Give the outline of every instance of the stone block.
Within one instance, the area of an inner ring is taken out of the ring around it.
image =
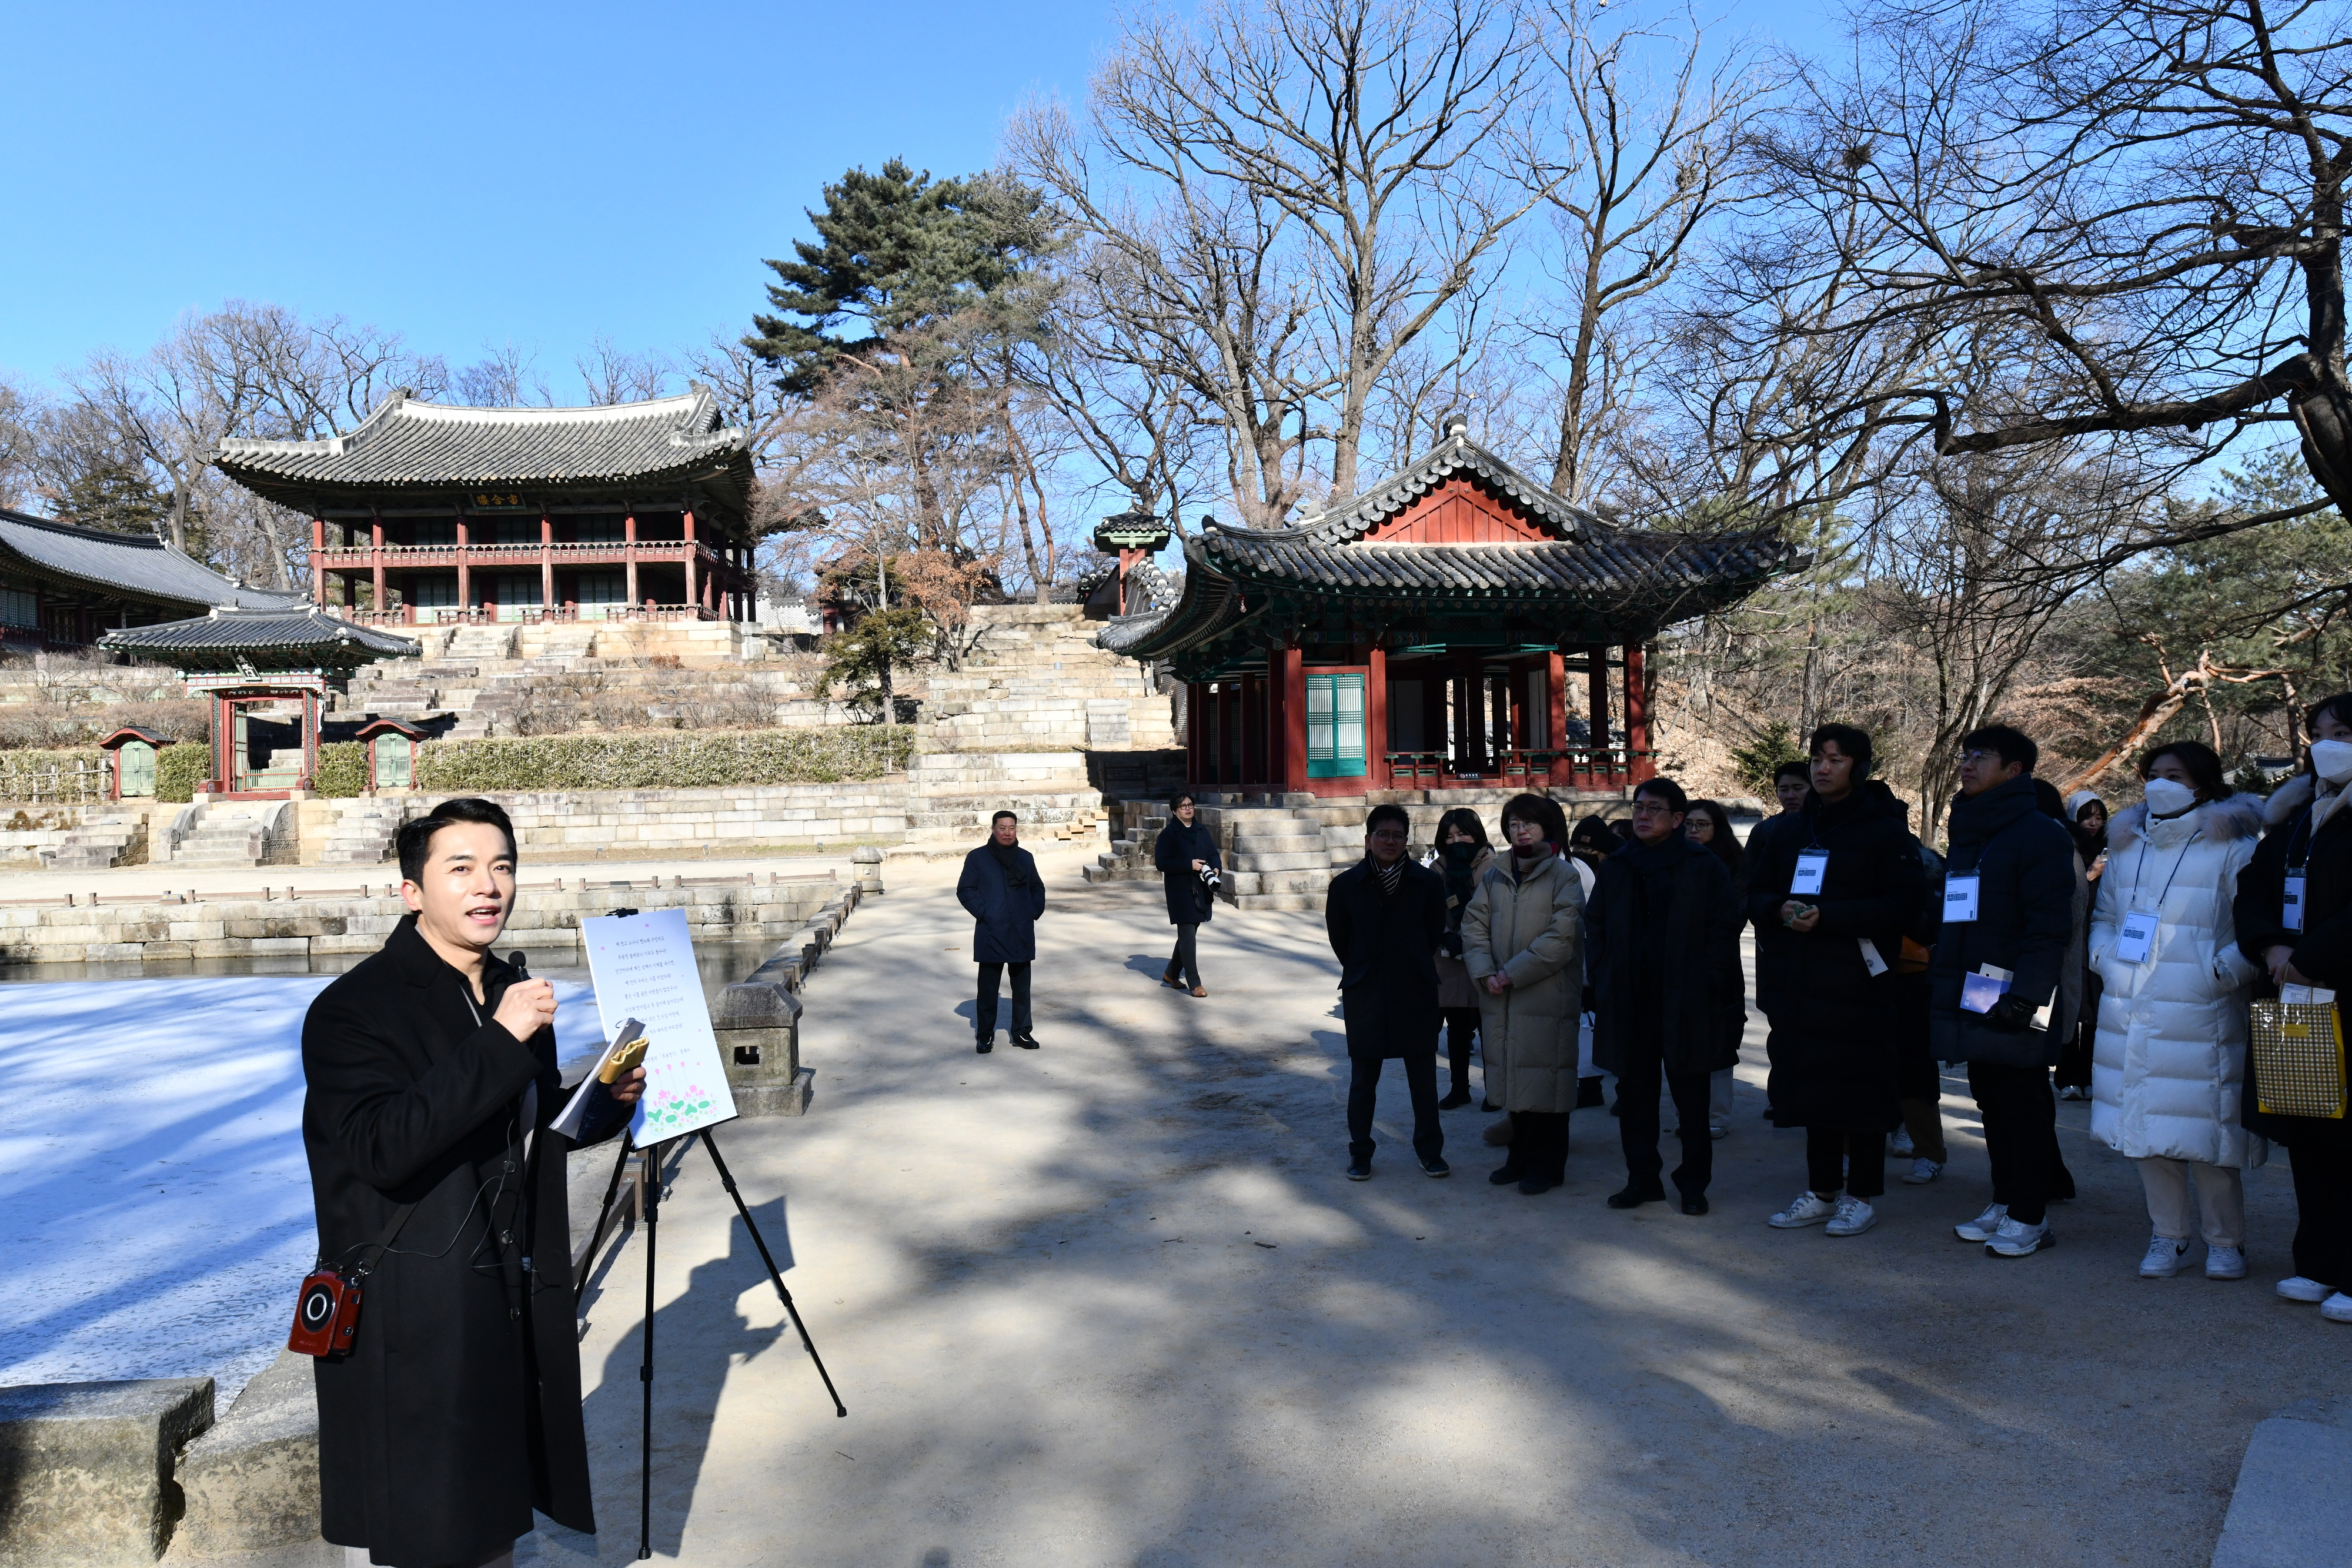
[[[167,1547],[183,1500],[172,1475],[177,1451],[213,1424],[214,1385],[210,1377],[36,1385],[0,1388],[0,1568],[105,1568],[153,1562]]]
[[[136,961],[149,956],[146,944],[135,941],[120,943],[91,943],[85,948],[85,962]]]
[[[2302,1568],[2307,1564],[2352,1562],[2352,1428],[2340,1424],[2345,1413],[2328,1406],[2338,1402],[2306,1401],[2255,1426],[2211,1562],[2213,1568]]]
[[[288,1351],[245,1388],[221,1420],[195,1440],[180,1458],[177,1472],[186,1508],[174,1537],[174,1553],[201,1557],[267,1550],[318,1539],[319,1526],[318,1426],[312,1359]]]

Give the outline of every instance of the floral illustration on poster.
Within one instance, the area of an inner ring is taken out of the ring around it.
[[[625,916],[591,917],[581,921],[600,1015],[608,1040],[627,1019],[639,1019],[646,1040],[646,1090],[632,1122],[632,1136],[640,1146],[673,1139],[731,1120],[739,1113],[729,1091],[682,909],[670,909]]]

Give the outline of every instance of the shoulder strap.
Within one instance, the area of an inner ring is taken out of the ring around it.
[[[416,1207],[415,1202],[400,1205],[393,1213],[380,1239],[372,1244],[376,1253],[375,1259],[361,1265],[359,1271],[363,1274],[373,1268],[390,1249]]]

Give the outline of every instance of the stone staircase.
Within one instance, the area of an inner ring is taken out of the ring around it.
[[[169,862],[175,866],[250,867],[297,863],[299,854],[293,802],[264,801],[216,801],[193,810],[194,817],[177,825]]]
[[[1238,908],[1298,911],[1321,909],[1335,867],[1349,863],[1356,856],[1337,862],[1315,808],[1286,805],[1202,807],[1202,814],[1216,829],[1223,852],[1228,886]]]
[[[147,852],[148,829],[144,815],[115,811],[90,819],[68,831],[61,844],[37,852],[43,867],[52,870],[95,870],[143,862]]]
[[[1008,810],[1017,813],[1025,832],[1055,827],[1103,811],[1102,795],[1090,780],[1084,754],[1076,752],[920,752],[912,758],[908,775],[908,841],[913,843],[972,845],[981,841],[995,811]]]
[[[331,827],[317,862],[322,865],[380,865],[391,857],[398,832],[408,815],[409,798],[362,799],[341,812]]]
[[[1169,821],[1164,800],[1124,800],[1112,805],[1111,842],[1108,851],[1098,857],[1096,863],[1082,868],[1082,876],[1089,883],[1154,880],[1159,876],[1153,858],[1158,835]]]
[[[454,629],[443,651],[445,658],[459,661],[501,660],[515,656],[518,628],[513,623],[464,623]]]
[[[933,745],[941,749],[984,751],[1000,747],[1064,747],[1092,751],[1157,751],[1175,747],[1171,699],[1154,688],[1140,664],[1094,647],[1092,639],[1101,623],[1082,619],[1072,605],[986,606],[973,613],[980,637],[958,671],[936,671],[929,679],[924,714]]]

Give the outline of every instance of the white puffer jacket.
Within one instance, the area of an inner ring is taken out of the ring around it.
[[[2241,1124],[2251,987],[2260,973],[2237,947],[2231,906],[2239,873],[2252,857],[2263,820],[2261,798],[2238,794],[2151,824],[2144,804],[2116,816],[2089,938],[2090,961],[2104,983],[2094,1058],[2092,1133],[2127,1157],[2161,1156],[2245,1169],[2266,1162],[2268,1141],[2247,1134]],[[2146,961],[2126,964],[2115,952],[2125,913],[2130,907],[2157,910],[2160,922]]]

